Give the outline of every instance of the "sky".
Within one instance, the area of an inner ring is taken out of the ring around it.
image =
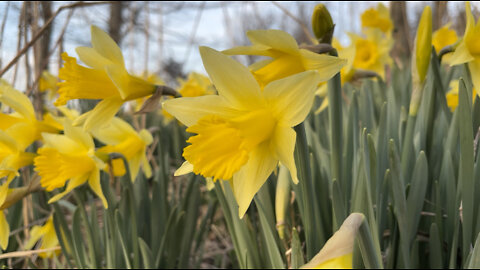
[[[170,58],[183,64],[183,72],[197,71],[205,74],[198,51],[198,46],[208,46],[218,50],[222,50],[235,46],[235,42],[242,37],[242,18],[261,18],[274,29],[285,27],[292,30],[299,24],[286,15],[278,6],[271,2],[199,2],[151,2],[146,5],[133,2],[125,13],[127,17],[123,29],[132,26],[131,14],[137,11],[138,17],[133,31],[124,37],[121,45],[127,68],[131,73],[140,74],[146,69],[150,72],[157,72],[163,62]],[[64,49],[70,56],[76,56],[75,48],[79,46],[90,46],[90,25],[94,24],[107,31],[108,11],[108,5],[96,5],[76,9],[68,25],[64,41]],[[327,2],[326,5],[329,10],[336,25],[335,35],[344,45],[348,45],[347,31],[360,33],[360,15],[364,10],[377,5],[377,2],[357,2],[348,4],[337,2]],[[0,50],[2,65],[7,63],[16,55],[18,38],[18,24],[21,2],[9,2],[8,14]],[[56,40],[66,21],[68,11],[64,10],[53,22],[54,31],[52,43]],[[290,12],[296,15],[298,2],[277,2]],[[55,75],[58,71],[59,53],[55,53],[50,60],[51,72]],[[21,89],[24,72],[24,65],[20,65],[15,86]],[[7,2],[0,2],[0,20],[4,19],[7,8]],[[416,10],[426,3],[407,3],[408,10]],[[449,3],[449,9],[463,8],[463,3]],[[306,9],[311,11],[317,2],[305,2]],[[54,10],[61,6],[72,2],[54,2]],[[8,80],[13,80],[13,68],[4,76]],[[148,27],[149,36],[144,30]],[[275,22],[272,18],[281,18]],[[30,53],[30,61],[34,60]],[[472,4],[478,7],[478,3]],[[149,41],[147,46],[147,37]]]

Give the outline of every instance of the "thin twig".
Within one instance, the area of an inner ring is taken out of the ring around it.
[[[22,55],[26,53],[29,48],[37,41],[48,28],[53,21],[60,12],[66,9],[70,9],[80,7],[111,3],[108,1],[101,2],[80,2],[74,3],[67,5],[59,7],[57,10],[52,16],[40,29],[30,41],[25,45],[9,63],[7,66],[0,71],[0,77],[2,77],[18,60]]]
[[[312,43],[314,43],[314,40],[316,40],[310,33],[307,26],[299,19],[294,15],[287,9],[276,2],[274,1],[271,2],[280,9],[288,16],[298,23],[301,27],[306,36],[307,36]]]
[[[49,52],[48,56],[45,58],[50,58],[53,54],[61,42],[63,38],[69,23],[73,14],[74,9],[70,9],[66,19],[66,21],[62,29],[60,34],[53,47]],[[26,94],[27,96],[35,89],[39,82],[43,72],[40,72],[35,79],[31,87],[27,89]],[[47,61],[45,61],[42,65],[41,70],[45,69],[46,64],[47,66]]]
[[[62,248],[59,246],[56,247],[43,249],[32,250],[28,251],[19,251],[11,252],[3,254],[0,255],[0,259],[12,258],[17,257],[26,257],[40,253],[54,251],[59,250]]]

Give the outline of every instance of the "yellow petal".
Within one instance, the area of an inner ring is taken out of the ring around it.
[[[260,44],[255,44],[251,46],[239,46],[229,49],[222,51],[222,53],[229,55],[257,55],[268,56],[273,57],[274,54],[270,51],[271,47],[269,46],[264,45]]]
[[[229,107],[227,101],[223,97],[216,95],[206,95],[208,96],[178,98],[167,100],[162,103],[163,109],[180,121],[180,122],[188,127],[194,125],[200,119],[207,115],[214,114],[223,116],[226,118],[230,118],[230,116],[238,114],[238,111]]]
[[[130,177],[132,182],[135,181],[136,178],[138,174],[140,167],[141,160],[142,156],[143,153],[138,153],[138,154],[129,159],[128,161],[130,172]]]
[[[8,245],[9,239],[10,228],[3,211],[0,211],[0,247],[4,250],[6,249]]]
[[[101,101],[96,105],[94,109],[86,113],[85,114],[85,119],[81,116],[74,121],[73,125],[80,125],[84,120],[83,126],[84,130],[88,131],[93,129],[100,128],[105,125],[108,124],[121,107],[124,101],[119,97],[114,96],[114,97],[107,98]]]
[[[155,90],[155,85],[147,81],[137,77],[130,75],[123,66],[115,65],[111,65],[105,67],[107,73],[110,78],[118,89],[121,96],[123,100],[131,100],[148,96],[153,94]]]
[[[320,106],[315,112],[315,114],[319,114],[321,112],[326,108],[328,107],[328,98],[325,97],[322,102]]]
[[[58,84],[59,88],[58,90],[59,96],[55,103],[56,106],[65,105],[69,99],[102,99],[114,96],[120,96],[117,88],[104,70],[99,70],[87,68],[83,66],[78,65],[75,58],[71,57],[66,53],[62,53],[62,58],[65,62],[59,73],[59,78],[65,81]]]
[[[99,170],[95,170],[90,176],[88,180],[89,185],[90,187],[94,192],[102,201],[104,208],[106,209],[108,208],[108,204],[106,198],[104,197],[100,182],[100,172]]]
[[[265,182],[278,164],[278,160],[274,158],[269,142],[265,142],[261,144],[249,154],[249,160],[238,172],[233,175],[233,183],[234,195],[239,206],[239,217],[242,218],[247,210],[254,196]]]
[[[298,47],[297,43],[293,37],[287,33],[281,30],[251,30],[247,32],[247,36],[251,42],[255,45],[259,44],[270,47],[283,52],[291,54],[296,54],[298,51]]]
[[[10,137],[15,139],[17,147],[21,152],[25,149],[35,141],[41,137],[37,127],[38,122],[33,123],[19,123],[12,126],[5,131]]]
[[[124,67],[124,59],[121,50],[115,42],[109,35],[99,28],[93,25],[91,27],[91,42],[94,49],[101,55],[116,64]]]
[[[7,132],[0,130],[0,143],[4,145],[4,147],[9,149],[9,151],[14,152],[21,150],[18,145],[15,139],[10,136]]]
[[[472,61],[475,59],[470,53],[467,48],[464,39],[456,48],[454,52],[450,57],[449,62],[450,65],[457,65]]]
[[[143,154],[142,159],[142,163],[141,165],[146,178],[150,178],[152,175],[152,170],[147,158],[145,154]]]
[[[257,108],[261,105],[260,88],[254,77],[253,77],[248,68],[227,56],[213,49],[206,47],[200,47],[200,52],[204,66],[217,90],[220,96],[224,97],[233,107],[239,109]]]
[[[468,64],[472,79],[473,87],[476,91],[478,96],[479,94],[480,96],[480,58],[478,59],[477,59],[468,63]]]
[[[302,60],[305,70],[317,70],[320,76],[320,81],[326,81],[333,77],[336,73],[340,72],[341,68],[347,64],[347,60],[323,54],[317,54],[307,50],[301,49],[300,52],[302,56]]]
[[[95,146],[92,138],[91,135],[85,132],[80,128],[78,127],[73,127],[67,120],[64,125],[64,132],[66,137],[70,138],[78,144],[82,144],[83,148],[87,150],[94,149]]]
[[[42,227],[37,225],[37,226],[32,227],[32,228],[30,231],[30,237],[26,244],[24,245],[24,249],[27,250],[32,249],[35,244],[43,235]]]
[[[193,172],[193,165],[187,161],[185,161],[181,166],[180,168],[179,168],[175,171],[174,176],[179,176],[187,174]]]
[[[0,130],[5,130],[15,124],[25,122],[26,119],[18,117],[12,115],[6,114],[0,112]]]
[[[52,203],[58,201],[70,192],[75,188],[81,185],[87,181],[88,173],[87,175],[83,175],[75,177],[69,180],[67,187],[64,191],[52,197],[48,202],[48,203]]]
[[[265,97],[270,106],[273,113],[277,118],[281,126],[292,127],[302,122],[306,117],[310,111],[314,100],[314,96],[317,86],[320,82],[320,77],[317,72],[311,71],[307,71],[279,80],[275,81],[267,85],[264,90]]]
[[[296,55],[286,54],[282,54],[274,59],[266,65],[260,68],[260,65],[254,67],[257,68],[253,73],[256,79],[263,89],[266,85],[273,81],[281,79],[301,72],[305,71],[305,68],[302,62],[301,58]],[[261,63],[267,63],[266,61]]]
[[[0,102],[4,103],[27,119],[35,119],[35,114],[33,106],[31,102],[27,96],[21,92],[13,88],[12,86],[2,79],[0,82]]]
[[[296,134],[294,130],[290,127],[283,127],[277,126],[274,132],[273,143],[272,149],[275,149],[279,160],[285,166],[289,169],[293,181],[296,185],[298,182],[297,171],[294,158],[294,153],[296,138]]]
[[[8,182],[4,182],[0,187],[0,207],[4,203],[7,197],[8,193],[8,187],[10,183]]]
[[[106,125],[99,129],[92,131],[93,136],[105,144],[112,145],[119,144],[125,140],[127,136],[136,136],[136,131],[132,128],[130,124],[118,117],[114,117],[110,123],[110,124]]]
[[[42,135],[45,145],[46,146],[51,147],[57,150],[61,153],[69,154],[70,153],[74,153],[85,152],[86,150],[87,149],[83,148],[71,138],[68,137],[63,135],[58,134],[54,134],[44,133]]]
[[[113,62],[98,53],[95,49],[88,47],[78,47],[75,49],[80,60],[87,65],[93,68],[93,69],[102,70],[108,65],[110,65],[114,64]]]
[[[311,261],[300,268],[344,268],[352,268],[351,255],[353,252],[354,241],[358,230],[365,218],[363,214],[357,213],[352,213],[347,218],[337,232],[326,242],[324,246],[317,255],[313,257]]]

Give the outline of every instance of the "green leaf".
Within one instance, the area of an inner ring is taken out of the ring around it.
[[[291,255],[291,268],[296,269],[300,268],[301,266],[305,264],[305,263],[300,241],[297,230],[294,227],[292,230],[292,234]]]
[[[471,88],[467,89],[466,85],[463,79],[459,79],[459,104],[458,108],[459,112],[459,119],[462,119],[459,123],[460,131],[460,156],[459,177],[461,188],[462,204],[463,214],[462,231],[463,235],[462,239],[463,245],[463,260],[465,260],[469,253],[472,242],[473,226],[474,222],[473,218],[474,188],[474,164],[473,141],[473,132],[471,112],[471,99],[469,99],[469,91],[471,94]]]
[[[440,240],[439,231],[437,226],[436,223],[432,223],[430,229],[429,246],[430,252],[429,256],[430,262],[430,268],[433,269],[438,269],[443,268],[442,243]]]

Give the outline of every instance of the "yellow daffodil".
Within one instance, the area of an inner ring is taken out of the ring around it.
[[[423,11],[419,24],[414,44],[413,57],[411,62],[412,66],[411,70],[412,74],[412,82],[413,88],[409,111],[409,114],[413,116],[417,115],[419,105],[421,101],[423,86],[427,73],[429,65],[432,46],[432,14],[430,6],[426,6]]]
[[[389,53],[393,44],[393,40],[383,36],[382,32],[377,29],[369,29],[365,31],[366,35],[365,38],[351,33],[350,36],[352,43],[350,50],[354,51],[346,51],[346,53],[354,55],[352,63],[352,69],[368,70],[376,72],[384,79],[385,73],[385,65],[390,65],[392,61],[389,55]],[[347,69],[347,75],[349,72]]]
[[[361,17],[362,27],[375,28],[380,29],[384,33],[389,34],[393,28],[393,24],[390,15],[390,10],[381,3],[379,3],[376,8],[372,8],[368,9],[362,13]]]
[[[179,85],[178,92],[184,97],[194,97],[206,95],[210,95],[215,93],[213,86],[208,77],[198,73],[193,72],[188,75],[187,80],[179,79]]]
[[[48,191],[63,187],[68,182],[66,189],[62,192],[52,197],[49,201],[49,203],[57,201],[78,186],[88,181],[89,186],[101,199],[105,208],[108,207],[100,185],[100,170],[105,168],[105,163],[96,156],[94,150],[94,143],[91,136],[78,127],[73,127],[69,121],[64,121],[64,135],[43,133],[44,146],[38,150],[38,155],[34,160],[35,169],[41,177],[41,185]]]
[[[317,71],[307,71],[269,83],[262,89],[247,68],[224,54],[207,47],[199,47],[204,66],[219,94],[190,98],[186,97],[168,100],[163,103],[163,108],[188,127],[186,131],[196,134],[187,141],[190,145],[185,148],[183,155],[187,161],[176,172],[176,176],[191,172],[215,179],[232,180],[234,194],[239,206],[239,216],[243,217],[252,199],[280,161],[289,169],[294,182],[298,183],[296,167],[293,156],[296,134],[292,127],[304,121],[311,108],[315,91],[322,78]],[[335,71],[329,70],[330,75],[338,72],[340,65],[335,65]]]
[[[468,65],[471,75],[474,88],[476,89],[477,95],[480,95],[480,19],[475,26],[475,20],[472,14],[470,4],[468,1],[465,5],[466,20],[467,22],[465,32],[462,41],[458,45],[455,50],[452,56],[451,54],[450,65],[456,65],[464,63],[468,63]]]
[[[455,31],[456,30],[450,29],[451,23],[448,23],[437,30],[433,33],[432,38],[432,43],[437,53],[442,49],[447,46],[452,45],[456,43],[458,39],[458,37]]]
[[[55,96],[57,92],[58,88],[58,78],[49,72],[45,70],[46,71],[43,71],[39,81],[39,88],[40,92],[44,92],[48,91],[49,92],[48,97],[49,100],[52,100]]]
[[[41,243],[38,249],[52,249],[58,246],[58,250],[53,250],[46,252],[42,252],[38,254],[42,258],[51,258],[55,255],[58,255],[60,252],[60,248],[58,238],[57,238],[53,222],[53,216],[51,216],[43,226],[33,226],[30,232],[30,237],[24,247],[26,250],[31,249],[40,239]]]
[[[271,82],[282,78],[308,70],[313,70],[318,71],[321,81],[326,81],[336,74],[341,67],[346,64],[346,60],[323,54],[318,54],[305,49],[300,49],[294,38],[284,31],[278,30],[253,30],[247,32],[247,36],[251,42],[253,46],[239,46],[222,52],[229,55],[258,55],[272,58],[260,61],[250,66],[251,71],[262,88]]]
[[[0,102],[10,108],[15,112],[10,114],[0,113],[0,130],[6,130],[16,125],[20,125],[22,130],[25,132],[21,132],[15,135],[15,140],[26,147],[30,145],[34,141],[40,139],[42,132],[48,132],[55,133],[59,131],[58,123],[52,120],[49,114],[44,115],[45,120],[39,121],[36,118],[34,108],[28,97],[23,93],[15,89],[4,80],[0,80]],[[27,127],[30,131],[26,132]]]
[[[447,104],[449,108],[450,108],[452,112],[455,111],[455,110],[458,105],[459,85],[459,80],[452,80],[450,83],[450,89],[446,94]],[[471,89],[473,90],[472,97],[472,105],[474,101],[476,96],[475,93],[475,89]]]
[[[34,153],[25,152],[25,150],[31,142],[26,142],[21,139],[24,134],[32,131],[31,127],[25,124],[17,124],[4,131],[0,130],[0,178],[7,177],[6,189],[14,177],[18,175],[18,170],[23,167],[32,164],[34,156]]]
[[[62,58],[65,62],[64,66],[60,69],[59,76],[64,82],[59,83],[59,97],[54,105],[65,105],[68,100],[75,99],[101,99],[94,109],[80,116],[74,123],[76,125],[84,125],[84,130],[91,130],[102,126],[110,121],[120,108],[124,102],[151,95],[155,90],[155,85],[138,77],[129,74],[125,68],[123,55],[119,47],[105,32],[92,25],[91,30],[92,47],[78,47],[76,51],[79,57],[89,68],[78,65],[75,58],[69,57],[66,53],[62,54]]]
[[[130,174],[131,180],[134,181],[141,165],[147,178],[151,177],[151,168],[146,156],[146,147],[153,142],[152,134],[144,129],[138,132],[133,129],[126,121],[116,117],[112,119],[110,124],[92,132],[93,136],[107,145],[99,149],[98,152],[107,153],[121,153],[127,160],[129,164]],[[126,171],[122,159],[115,159],[113,162],[113,169],[114,175],[119,176],[124,175]]]
[[[353,213],[349,215],[340,228],[325,244],[318,254],[312,258],[312,260],[300,268],[309,269],[352,269],[354,264],[352,264],[354,241],[357,233],[365,218],[363,214],[357,213]]]
[[[195,72],[191,72],[188,76],[187,80],[179,79],[178,78],[179,86],[177,91],[184,97],[195,97],[199,96],[215,94],[215,90],[212,84],[207,76]],[[164,118],[164,124],[167,124],[175,118],[163,109],[161,112]]]

